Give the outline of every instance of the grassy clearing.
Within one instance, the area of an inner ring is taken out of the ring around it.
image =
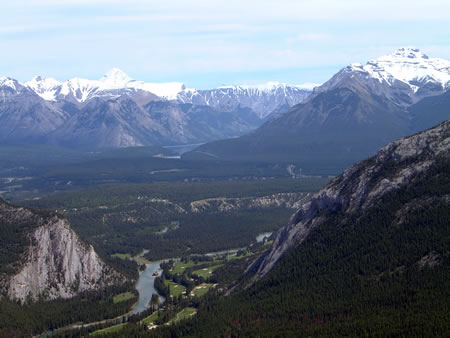
[[[90,334],[92,336],[97,336],[106,335],[120,331],[126,323],[122,323],[122,324],[115,325],[104,329],[98,330]]]
[[[150,325],[154,323],[153,322],[158,318],[158,311],[155,311],[154,313],[147,317],[142,320],[141,322],[146,325]]]
[[[184,319],[191,318],[197,311],[197,309],[196,308],[188,307],[177,313],[177,314],[175,318],[168,322],[171,323],[177,322]]]
[[[167,281],[166,279],[166,282],[169,286],[170,284],[170,295],[173,297],[177,297],[182,294],[186,291],[186,288],[182,285],[175,283],[172,281]]]
[[[187,267],[188,268],[192,267],[196,264],[192,261],[190,261],[186,263],[182,262],[175,262],[174,265],[172,272],[172,273],[176,274],[179,273],[183,273]]]
[[[127,260],[131,258],[132,257],[131,254],[127,253],[117,253],[110,256],[113,258],[119,258],[123,260]]]
[[[193,290],[193,293],[194,295],[199,297],[202,296],[208,292],[210,288],[211,288],[215,285],[211,284],[202,284],[198,286]]]
[[[226,261],[232,261],[230,260],[240,259],[251,256],[252,254],[251,252],[247,251],[248,252],[244,252],[246,253],[242,255],[232,254],[230,254],[226,256]]]
[[[193,274],[195,274],[200,277],[206,278],[210,277],[213,272],[213,271],[222,266],[224,265],[222,264],[214,266],[213,266],[201,269],[194,271],[193,270]]]
[[[126,301],[135,297],[136,297],[133,293],[129,292],[127,292],[114,296],[113,300],[114,304],[120,303],[121,302]]]

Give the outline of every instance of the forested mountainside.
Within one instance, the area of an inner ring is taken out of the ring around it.
[[[235,291],[228,297],[211,297],[199,311],[194,320],[152,332],[156,335],[189,336],[255,336],[352,335],[445,336],[450,333],[450,253],[450,216],[449,209],[450,173],[450,120],[434,128],[394,142],[381,149],[377,155],[348,169],[307,202],[292,216],[289,225],[279,231],[271,247],[249,269],[250,274],[242,283],[248,287]]]

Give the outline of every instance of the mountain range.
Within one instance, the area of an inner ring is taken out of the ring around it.
[[[372,155],[382,146],[395,139],[430,127],[450,117],[449,93],[450,85],[450,61],[437,58],[430,58],[419,50],[412,48],[400,48],[391,54],[369,61],[366,65],[352,64],[342,69],[329,80],[319,87],[303,102],[290,108],[286,113],[274,115],[256,131],[238,138],[216,141],[203,145],[189,153],[185,154],[185,158],[220,159],[246,161],[250,160],[289,163],[295,164],[298,172],[311,173],[337,174],[349,165]]]
[[[210,90],[199,90],[186,88],[183,83],[151,83],[133,80],[119,69],[113,69],[98,80],[91,80],[76,78],[61,82],[51,78],[36,77],[23,84],[12,78],[0,77],[0,140],[4,143],[24,143],[28,142],[59,145],[75,148],[88,149],[123,147],[149,145],[168,145],[198,143],[242,135],[258,127],[271,115],[284,111],[305,99],[311,92],[311,86],[293,86],[277,83],[272,83],[256,86],[226,86]]]

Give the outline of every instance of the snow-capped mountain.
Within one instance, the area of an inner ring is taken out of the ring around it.
[[[229,86],[211,90],[188,89],[181,83],[152,83],[134,80],[118,68],[111,70],[98,80],[75,78],[62,82],[50,78],[36,77],[24,84],[9,78],[3,78],[1,84],[9,94],[9,101],[0,108],[10,113],[0,115],[0,122],[6,118],[8,129],[3,132],[8,136],[7,130],[17,130],[14,134],[19,139],[29,131],[33,136],[33,142],[42,142],[80,148],[97,148],[194,143],[201,143],[213,140],[239,136],[252,131],[262,124],[265,117],[282,111],[303,100],[311,91],[278,83],[271,83],[261,86]],[[36,107],[41,107],[38,119],[34,120],[31,102]],[[13,112],[24,110],[21,119],[16,119],[13,127],[10,120],[15,118]],[[26,126],[23,132],[19,132],[20,125]]]
[[[28,87],[21,84],[16,80],[8,77],[0,77],[0,141],[3,143],[17,141],[35,141],[43,135],[52,131],[62,125],[69,114],[63,111],[44,100],[32,90]]]
[[[208,90],[200,90],[186,89],[179,93],[177,98],[179,102],[211,106],[220,110],[232,110],[238,107],[249,108],[253,110],[261,119],[263,119],[281,110],[286,110],[290,107],[301,102],[311,93],[311,89],[305,89],[305,86],[299,85],[289,85],[276,82],[270,82],[260,85],[238,85],[223,86],[216,89]],[[308,83],[307,87],[312,85]]]
[[[418,49],[410,48],[401,48],[391,54],[383,56],[374,61],[370,61],[362,68],[369,73],[372,77],[377,78],[380,82],[384,81],[391,85],[396,81],[402,81],[410,85],[412,89],[416,91],[421,86],[431,82],[438,84],[445,88],[450,87],[450,61],[438,58],[430,58]],[[356,69],[361,67],[355,66]]]
[[[83,103],[95,97],[107,97],[116,98],[121,95],[132,95],[139,91],[155,94],[161,100],[177,101],[179,103],[185,103],[210,106],[216,109],[227,111],[231,111],[237,108],[250,108],[262,119],[282,110],[286,110],[290,107],[303,101],[311,92],[315,85],[309,83],[302,85],[288,85],[276,82],[270,82],[260,85],[231,85],[208,90],[199,90],[185,87],[182,82],[154,83],[134,80],[124,72],[117,68],[113,68],[98,80],[91,80],[75,78],[62,82],[49,78],[36,77],[25,84],[45,100],[50,101],[58,101],[63,100],[75,103]]]
[[[231,85],[208,90],[187,88],[181,82],[155,83],[135,80],[117,68],[111,70],[98,80],[75,78],[62,82],[49,78],[36,77],[23,85],[11,78],[0,78],[0,99],[3,103],[0,109],[0,124],[3,129],[1,138],[6,140],[14,129],[14,139],[20,139],[22,135],[32,136],[51,143],[86,147],[113,147],[154,144],[201,143],[249,133],[268,121],[254,136],[276,141],[288,137],[287,142],[300,138],[314,150],[316,141],[328,149],[329,156],[336,156],[344,148],[349,159],[345,165],[349,164],[357,148],[359,154],[366,154],[368,149],[376,149],[381,145],[404,135],[411,129],[414,118],[407,109],[424,98],[441,95],[450,87],[450,61],[429,57],[414,48],[401,48],[393,53],[368,62],[364,65],[354,64],[347,66],[325,83],[312,91],[307,89],[315,85],[289,85],[273,82],[260,85]],[[357,132],[362,133],[362,139],[371,138],[366,143],[358,141],[360,137],[349,137]],[[424,114],[416,125],[426,125],[428,118]],[[249,155],[254,155],[258,142],[254,141]],[[331,147],[322,141],[328,137],[334,140]],[[438,115],[445,116],[445,110]],[[287,151],[287,145],[280,154]],[[319,154],[314,151],[312,157]]]
[[[293,107],[287,113],[275,115],[253,133],[234,139],[213,142],[202,146],[186,156],[198,158],[208,154],[211,158],[234,159],[249,159],[282,162],[290,161],[303,168],[303,173],[314,169],[316,174],[321,170],[327,174],[335,174],[348,165],[372,155],[378,148],[395,139],[424,129],[450,118],[450,61],[436,58],[430,58],[415,48],[401,48],[393,53],[368,62],[366,65],[354,64],[345,67],[320,87],[315,88],[313,93],[303,102]]]
[[[113,68],[108,72],[99,80],[103,84],[98,88],[102,91],[114,89],[130,89],[141,90],[152,93],[163,99],[170,100],[176,100],[178,94],[185,89],[184,83],[179,82],[157,83],[153,83],[135,80],[130,77],[121,70],[117,68]]]
[[[359,78],[363,82],[369,87],[370,91],[378,95],[384,95],[388,97],[393,101],[401,105],[410,105],[427,96],[439,94],[450,88],[450,60],[429,57],[418,49],[412,48],[400,48],[390,54],[382,56],[377,59],[368,61],[365,65],[358,63],[352,64],[344,68],[323,85],[315,89],[316,92],[324,92],[343,85],[344,82],[355,82],[355,78]]]
[[[119,95],[140,90],[152,93],[163,99],[170,100],[175,100],[178,93],[185,88],[183,84],[178,82],[170,83],[151,83],[134,80],[125,73],[119,69],[113,68],[98,80],[91,80],[79,78],[75,78],[67,80],[61,83],[54,79],[37,76],[25,84],[43,98],[48,101],[69,100],[73,99],[80,103],[84,102],[95,97],[116,97]]]

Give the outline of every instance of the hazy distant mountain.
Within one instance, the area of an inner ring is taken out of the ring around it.
[[[430,58],[416,49],[401,48],[394,53],[369,62],[364,66],[355,63],[343,69],[321,86],[315,89],[313,94],[302,103],[291,108],[287,113],[276,115],[251,134],[234,139],[209,143],[186,155],[188,157],[216,158],[245,160],[278,161],[298,164],[303,170],[327,173],[337,173],[348,165],[371,155],[380,147],[392,140],[429,127],[450,117],[450,108],[447,90],[450,88],[450,61]]]
[[[206,142],[212,139],[221,139],[239,135],[254,129],[260,124],[260,120],[253,112],[241,109],[230,112],[221,112],[209,106],[198,106],[190,104],[181,104],[171,101],[152,101],[142,105],[138,104],[133,97],[123,95],[115,99],[96,97],[89,100],[59,128],[46,136],[46,143],[56,144],[84,149],[88,149],[94,145],[98,148],[139,146],[148,145],[168,145]]]
[[[275,82],[270,82],[266,84],[250,86],[246,85],[240,86],[225,86],[210,90],[196,90],[186,89],[178,94],[177,100],[186,103],[190,103],[198,105],[207,105],[223,111],[231,111],[239,107],[249,108],[255,112],[259,118],[265,118],[281,110],[286,110],[290,107],[303,101],[311,92],[314,87],[305,85],[292,86]]]
[[[288,109],[292,106],[304,100],[311,92],[311,87],[291,86],[278,83],[271,83],[261,86],[232,86],[209,90],[186,89],[183,83],[151,83],[133,80],[119,69],[113,69],[98,80],[91,80],[76,78],[61,82],[51,78],[36,77],[22,85],[14,79],[4,78],[0,81],[0,90],[4,93],[0,114],[0,138],[13,142],[41,142],[80,148],[98,148],[199,143],[243,135],[255,129],[262,124],[266,117]]]
[[[3,143],[18,141],[34,141],[54,130],[62,125],[67,118],[69,114],[61,110],[44,100],[29,88],[10,78],[4,77],[0,77],[0,140]]]

